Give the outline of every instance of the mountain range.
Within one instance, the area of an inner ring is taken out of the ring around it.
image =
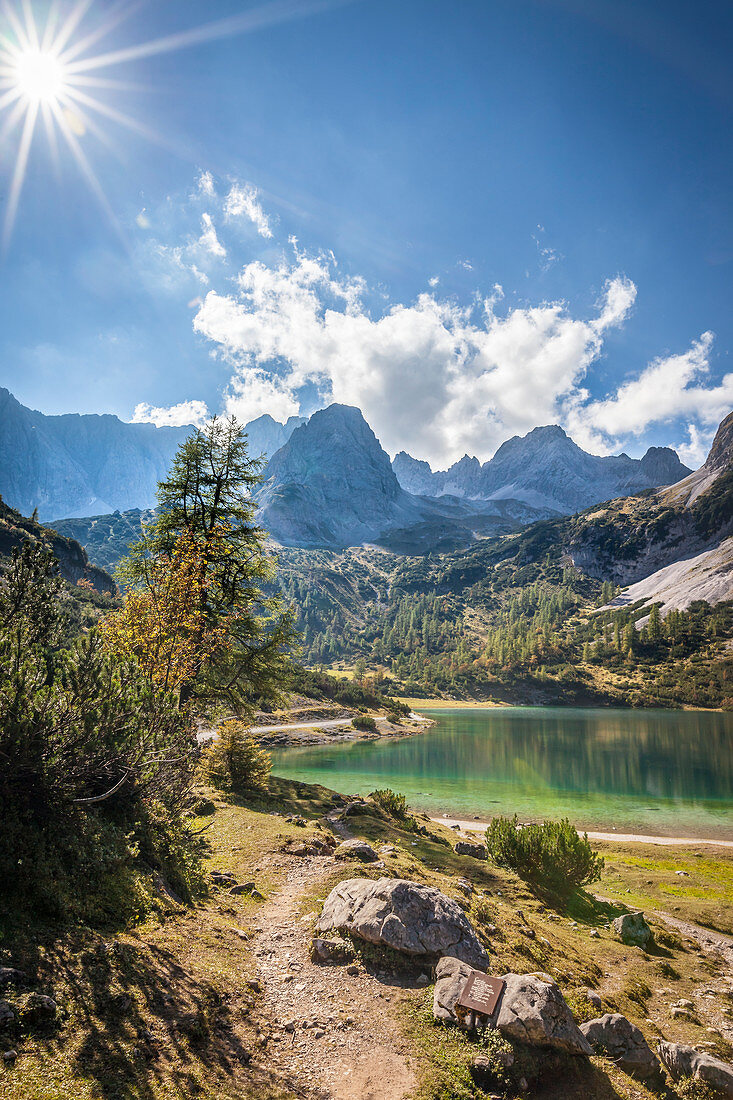
[[[641,459],[633,459],[626,455],[600,457],[585,452],[571,440],[559,425],[537,427],[523,437],[515,436],[504,443],[490,460],[482,464],[474,457],[465,456],[446,471],[433,472],[428,463],[415,460],[404,452],[398,453],[393,462],[393,468],[402,486],[411,492],[433,497],[448,494],[467,499],[497,500],[511,498],[525,502],[535,509],[549,513],[573,513],[599,501],[636,493],[645,489],[676,482],[691,472],[671,448],[651,447]]]
[[[559,426],[545,426],[503,444],[491,460],[482,464],[467,456],[446,471],[437,473],[403,452],[391,461],[358,409],[335,404],[306,418],[292,417],[283,425],[266,414],[246,425],[251,454],[265,457],[264,482],[258,493],[261,523],[284,545],[339,548],[373,542],[404,553],[453,550],[480,537],[508,533],[538,519],[570,513],[594,503],[681,480],[689,471],[670,448],[652,448],[639,461],[626,456],[598,457],[581,450]],[[75,414],[48,416],[24,407],[6,390],[0,390],[0,494],[10,506],[46,521],[67,517],[93,517],[154,507],[156,483],[163,477],[180,442],[191,432],[191,426],[159,428],[149,424],[128,424],[111,415]]]

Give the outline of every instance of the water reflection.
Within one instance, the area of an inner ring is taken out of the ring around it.
[[[496,812],[496,808],[548,813],[566,812],[591,824],[604,820],[640,826],[660,813],[671,826],[676,819],[733,832],[733,715],[696,712],[650,712],[528,708],[436,711],[437,727],[425,734],[403,740],[345,744],[275,753],[275,771],[351,791],[379,785],[395,787],[428,809]]]

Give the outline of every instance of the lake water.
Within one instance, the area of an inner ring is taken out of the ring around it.
[[[733,840],[733,714],[693,712],[542,708],[423,710],[438,723],[424,734],[402,739],[345,743],[273,752],[274,774],[320,784],[347,794],[365,793],[386,786],[405,794],[412,808],[460,816],[518,814],[523,821],[566,816],[579,826],[592,829]]]

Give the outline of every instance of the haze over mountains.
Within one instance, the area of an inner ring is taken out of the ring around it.
[[[277,540],[287,545],[338,547],[375,541],[409,552],[451,549],[481,535],[505,533],[533,520],[576,511],[597,502],[680,481],[690,472],[669,448],[651,448],[640,461],[624,455],[603,458],[583,452],[559,426],[546,426],[507,441],[487,463],[467,456],[445,472],[435,472],[402,451],[392,463],[358,409],[334,404],[309,418],[292,417],[282,425],[266,414],[247,425],[251,453],[268,459],[259,496],[262,522]],[[6,390],[0,388],[0,496],[25,515],[37,509],[40,520],[93,516],[153,507],[157,482],[163,477],[177,448],[192,428],[126,423],[111,415],[77,414],[50,416],[25,408]]]

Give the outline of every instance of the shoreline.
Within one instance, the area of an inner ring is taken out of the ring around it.
[[[673,837],[641,834],[583,830],[579,829],[580,834],[587,833],[589,840],[623,843],[643,843],[673,847],[712,846],[733,849],[733,840],[696,838],[688,837]],[[447,814],[438,816],[430,815],[430,821],[452,828],[458,825],[463,833],[484,833],[490,823],[489,821],[469,820],[451,817]]]

